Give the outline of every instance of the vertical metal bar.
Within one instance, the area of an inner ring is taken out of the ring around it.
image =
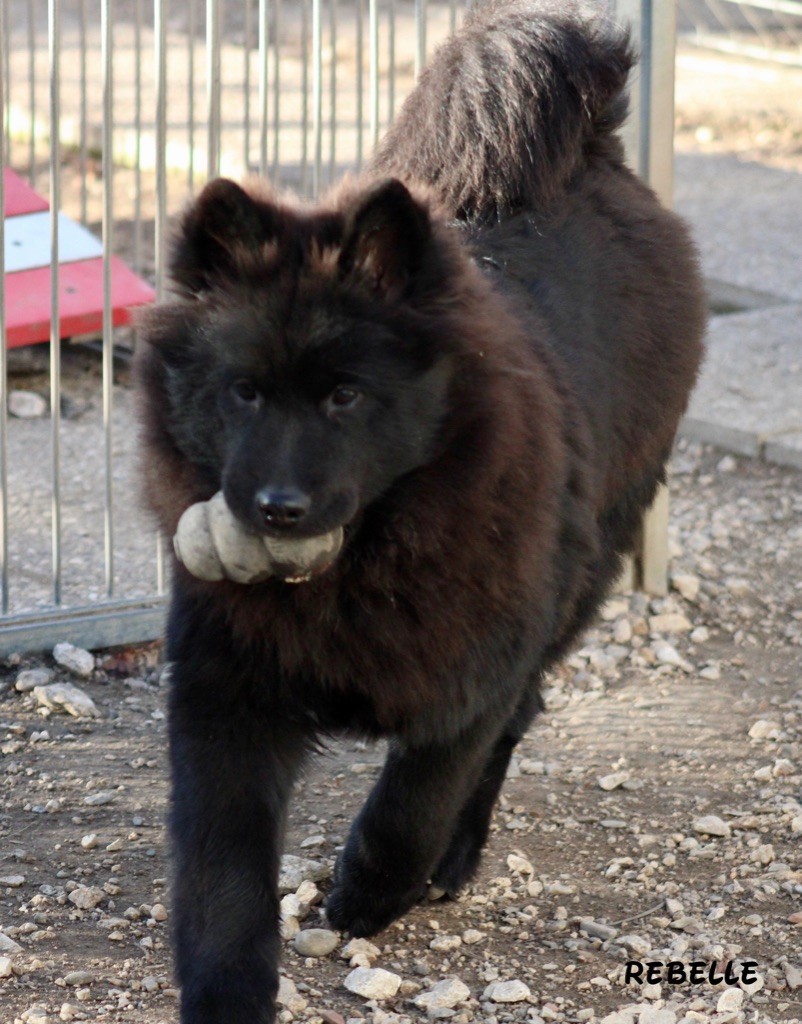
[[[395,112],[396,90],[396,17],[395,0],[388,0],[388,99],[388,121],[392,122]]]
[[[52,479],[51,521],[52,533],[52,580],[54,604],[60,605],[62,589],[61,535],[60,410],[61,380],[59,306],[59,229],[58,214],[61,204],[60,171],[61,158],[60,145],[61,53],[61,0],[48,0],[48,33],[50,80],[49,112],[50,120],[50,252],[51,256],[50,327],[50,394]]]
[[[29,178],[31,183],[35,183],[36,173],[36,74],[35,62],[36,54],[35,27],[35,7],[32,3],[28,5],[28,15],[27,26],[28,30],[29,78],[28,86],[29,124]]]
[[[269,62],[268,58],[269,46],[269,17],[268,0],[259,0],[259,109],[260,125],[259,174],[265,177],[267,173],[268,154]]]
[[[313,197],[317,197],[320,191],[322,158],[322,26],[322,0],[312,0],[312,38],[313,60],[313,143],[314,149],[312,187]]]
[[[0,47],[0,614],[7,614],[9,607],[8,536],[7,532],[8,512],[7,421],[7,362],[5,296],[5,267],[4,263],[5,241],[4,231],[5,193],[3,167],[5,163],[6,133],[6,73],[8,52],[6,48],[6,29],[5,12],[3,12],[3,20],[0,24],[0,32],[3,37]]]
[[[415,67],[415,77],[417,79],[425,66],[426,62],[427,40],[427,0],[415,0],[416,44]]]
[[[281,0],[274,0],[273,9],[274,14],[273,35],[273,138],[272,173],[274,182],[278,185],[280,158],[281,114],[281,97],[280,52]]]
[[[135,49],[134,61],[135,67],[135,98],[134,119],[135,141],[134,184],[134,249],[133,260],[136,270],[142,272],[142,181],[141,162],[142,140],[142,25],[143,19],[142,0],[136,0],[134,45]]]
[[[333,183],[336,174],[337,92],[337,0],[330,0],[329,10],[330,14],[330,50],[331,54],[330,71],[330,151],[329,184]]]
[[[88,216],[88,190],[87,183],[88,177],[87,170],[88,166],[87,111],[87,0],[80,0],[79,7],[80,82],[79,116],[80,120],[79,139],[79,161],[81,185],[80,214],[82,223],[86,223]]]
[[[187,64],[188,72],[188,143],[189,147],[188,176],[188,190],[191,195],[195,186],[195,101],[196,77],[195,58],[197,23],[196,15],[197,11],[196,4],[197,0],[189,0]],[[165,54],[166,52],[166,36],[165,38]]]
[[[308,191],[308,143],[309,121],[309,35],[308,0],[301,0],[302,18],[302,128],[301,155],[301,192],[306,195]]]
[[[155,280],[157,301],[163,299],[165,288],[165,240],[167,224],[166,134],[167,50],[167,38],[166,31],[168,12],[168,0],[154,0],[154,13],[156,126],[156,200],[155,223]],[[161,533],[156,535],[156,575],[157,593],[162,594],[165,588],[164,545]],[[194,77],[190,74],[190,90],[194,87]],[[194,40],[191,56],[194,60]]]
[[[114,183],[113,140],[113,105],[114,89],[112,55],[113,0],[101,0],[101,40],[103,75],[102,98],[103,105],[102,130],[103,211],[102,220],[103,260],[102,375],[102,408],[104,435],[104,464],[105,476],[104,499],[104,571],[106,595],[112,598],[114,591],[113,475],[112,471],[113,353],[113,333],[111,291],[111,261],[113,249]]]
[[[245,0],[245,18],[243,56],[244,61],[243,74],[244,109],[243,144],[243,173],[247,174],[250,166],[251,114],[251,53],[253,13],[252,0]]]
[[[377,144],[380,130],[379,121],[379,21],[378,0],[369,0],[369,20],[370,76],[369,80],[370,98],[370,137],[371,147],[375,148]]]
[[[206,15],[207,109],[208,140],[207,163],[207,179],[218,176],[219,171],[221,140],[221,42],[220,19],[222,0],[207,0]]]
[[[364,32],[363,28],[364,10],[364,0],[356,0],[356,77],[356,128],[357,132],[356,143],[357,149],[356,153],[357,169],[361,168],[363,160],[364,108]]]

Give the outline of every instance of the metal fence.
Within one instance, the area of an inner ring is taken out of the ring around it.
[[[3,0],[0,24],[0,148],[3,166],[11,168],[49,204],[46,268],[25,298],[45,306],[49,338],[43,345],[9,348],[0,343],[0,575],[1,579],[0,652],[40,648],[64,638],[93,648],[157,637],[163,621],[164,563],[161,544],[139,506],[135,461],[136,429],[127,369],[135,339],[130,329],[116,327],[112,296],[119,260],[162,292],[168,219],[210,175],[268,175],[277,186],[311,196],[361,163],[407,93],[434,46],[460,23],[462,3],[430,0],[205,0]],[[634,111],[628,130],[633,162],[665,197],[670,197],[674,16],[669,0],[619,0],[618,14],[632,23],[644,58],[634,85]],[[102,311],[101,330],[93,337],[64,337],[60,322],[71,289],[61,250],[68,247],[71,223],[81,223],[102,242],[102,271],[97,285]],[[9,246],[9,221],[0,220],[0,339],[11,338],[7,316],[9,292],[22,280],[6,270],[15,253]],[[27,417],[17,391],[46,397],[40,415]],[[664,520],[658,516],[653,544],[664,545]],[[1,175],[0,207],[5,208]]]
[[[707,48],[746,57],[802,67],[802,0],[678,0],[678,29],[688,41]]]

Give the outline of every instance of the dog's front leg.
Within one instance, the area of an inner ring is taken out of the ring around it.
[[[307,745],[306,738],[293,724],[260,707],[257,692],[223,666],[219,648],[205,659],[197,647],[189,660],[174,662],[171,681],[170,742],[173,787],[170,823],[174,862],[174,939],[178,979],[181,985],[181,1024],[273,1024],[280,944],[277,881],[286,805]]]

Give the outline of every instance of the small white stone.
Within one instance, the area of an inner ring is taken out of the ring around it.
[[[0,877],[0,887],[19,888],[25,884],[25,876],[14,874]]]
[[[366,999],[385,999],[392,998],[396,995],[401,984],[401,977],[382,968],[371,968],[357,967],[346,978],[344,984],[347,990]]]
[[[94,849],[99,843],[99,839],[96,833],[91,833],[82,837],[80,844],[83,849],[88,850]]]
[[[0,932],[0,953],[5,954],[14,954],[22,951],[22,947],[18,943],[2,932]]]
[[[704,626],[700,626],[691,631],[690,638],[693,643],[706,643],[710,637],[710,633],[708,628]]]
[[[784,777],[793,775],[797,773],[797,768],[795,764],[787,759],[777,759],[772,770],[773,777]]]
[[[498,1003],[512,1003],[525,1001],[531,999],[531,993],[527,985],[520,980],[516,979],[511,981],[491,983],[485,990],[482,997]]]
[[[64,975],[64,983],[69,986],[83,986],[92,984],[95,980],[95,975],[89,971],[77,970]]]
[[[287,978],[282,976],[279,981],[279,987],[276,999],[277,1003],[285,1007],[292,1013],[301,1013],[308,1005],[308,1001],[299,994],[294,982]]]
[[[112,791],[98,791],[95,793],[90,794],[83,799],[83,804],[87,806],[103,806],[112,803],[116,797]]]
[[[25,390],[11,390],[8,395],[8,413],[17,418],[41,418],[47,413],[47,400],[37,393]]]
[[[630,776],[629,772],[622,771],[609,774],[605,776],[601,777],[597,780],[599,786],[602,790],[609,791],[615,790],[629,780]]]
[[[642,936],[634,934],[628,934],[617,938],[616,942],[633,953],[639,956],[644,956],[651,950],[652,944]]]
[[[632,638],[633,633],[630,621],[626,618],[621,618],[616,623],[614,629],[613,638],[617,644],[628,644]]]
[[[507,866],[513,873],[524,875],[531,875],[535,872],[533,866],[529,860],[517,854],[511,854],[507,856]]]
[[[298,932],[294,939],[294,946],[299,955],[311,957],[325,957],[335,949],[339,943],[339,936],[331,930],[319,928],[312,928]]]
[[[725,990],[720,996],[716,1005],[716,1010],[721,1013],[728,1012],[737,1012],[741,1009],[744,998],[744,993],[738,988],[731,987]]]
[[[15,683],[15,689],[19,692],[28,692],[39,686],[45,686],[53,680],[54,674],[50,669],[37,668],[22,671],[17,675]]]
[[[645,1006],[641,1011],[638,1020],[638,1024],[676,1024],[677,1017],[675,1011],[668,1007],[659,1008],[651,1006]]]
[[[779,723],[773,721],[761,719],[755,722],[749,730],[748,734],[752,739],[761,740],[775,740],[779,739],[781,730]]]
[[[784,971],[786,982],[790,990],[794,991],[802,986],[802,969],[790,964],[784,964]]]
[[[88,679],[93,673],[95,666],[95,659],[89,651],[76,647],[69,643],[60,643],[55,645],[53,652],[53,656],[56,662],[75,674]]]
[[[158,922],[165,922],[168,918],[168,912],[162,903],[155,903],[151,909],[151,918]]]
[[[437,952],[447,953],[452,952],[462,946],[462,938],[458,935],[439,935],[430,941],[429,946],[430,949]]]
[[[754,981],[747,983],[742,980],[739,983],[739,987],[748,995],[753,995],[760,991],[764,986],[765,982],[762,975],[758,974]]]
[[[692,630],[692,624],[687,617],[680,613],[667,613],[650,616],[649,620],[649,627],[652,632],[661,633],[686,632]]]
[[[98,906],[106,897],[106,893],[102,890],[96,887],[89,887],[81,885],[68,894],[68,900],[81,910],[91,910]]]
[[[331,872],[329,867],[321,862],[289,854],[285,854],[282,859],[278,885],[280,894],[295,893],[305,880],[315,882],[329,877]]]
[[[671,577],[672,586],[677,590],[684,599],[694,603],[698,595],[700,587],[700,580],[697,576],[690,574],[678,574]]]
[[[380,949],[367,939],[363,938],[356,938],[350,940],[343,948],[340,953],[340,958],[348,960],[357,957],[363,958],[370,962],[378,958],[381,953]]]
[[[414,998],[413,1002],[418,1006],[430,1012],[441,1009],[452,1009],[459,1004],[467,1000],[470,996],[470,989],[459,978],[450,978],[437,983],[430,991],[421,993]]]
[[[698,833],[711,836],[722,837],[729,837],[731,830],[729,824],[723,821],[720,817],[713,815],[708,815],[694,820],[693,825],[693,829]]]
[[[482,941],[485,937],[485,933],[475,929],[466,929],[462,934],[463,942],[468,945],[476,944]]]
[[[40,704],[52,710],[65,710],[75,717],[87,717],[96,718],[100,717],[100,712],[90,697],[78,687],[68,683],[55,683],[44,686],[36,686],[32,692]]]
[[[13,970],[12,962],[10,958],[5,956],[0,956],[0,978],[7,978],[12,976]]]

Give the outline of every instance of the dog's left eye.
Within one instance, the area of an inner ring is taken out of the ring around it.
[[[346,385],[339,385],[329,394],[324,403],[327,411],[340,411],[352,408],[356,405],[361,397],[361,393],[357,390]]]

